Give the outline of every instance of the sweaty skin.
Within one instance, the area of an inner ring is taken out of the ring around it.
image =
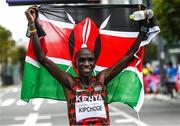
[[[69,94],[70,95],[72,90],[71,90],[74,85],[75,81],[72,75],[69,74],[58,68],[56,64],[47,58],[46,57],[42,50],[42,48],[40,44],[39,38],[36,32],[35,32],[31,34],[33,49],[39,63],[45,67],[51,75],[61,83],[64,88],[65,95],[68,102],[69,98]],[[108,83],[115,76],[120,72],[133,60],[135,52],[137,51],[142,40],[145,37],[146,33],[141,31],[140,31],[135,42],[123,58],[116,63],[111,67],[98,73],[95,77],[98,82],[102,83],[105,88],[103,89],[105,90]],[[92,77],[92,73],[96,63],[94,55],[88,48],[81,48],[77,53],[75,59],[75,67],[78,69],[79,75],[78,77],[82,84],[89,85]],[[32,30],[36,29],[35,24],[36,16],[36,12],[38,11],[37,7],[33,6],[28,9],[25,13],[25,14],[27,18],[30,30]]]

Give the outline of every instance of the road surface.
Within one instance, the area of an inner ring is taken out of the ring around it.
[[[21,100],[20,99],[20,87],[18,85],[5,88],[0,88],[0,126],[61,126],[68,125],[66,102],[60,102],[55,100],[39,99],[35,99],[27,103]],[[180,104],[172,103],[165,101],[155,100],[146,96],[144,104],[139,114],[138,114],[133,110],[129,107],[123,104],[119,103],[114,103],[109,105],[110,111],[110,118],[112,126],[180,126]]]

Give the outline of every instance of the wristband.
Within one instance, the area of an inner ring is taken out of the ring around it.
[[[141,26],[140,31],[145,32],[147,33],[149,30],[149,28],[147,27]]]
[[[29,30],[30,35],[31,34],[33,34],[37,32],[38,31],[34,28],[35,29]]]

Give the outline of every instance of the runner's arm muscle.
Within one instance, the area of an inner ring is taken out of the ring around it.
[[[37,8],[32,7],[28,9],[25,13],[28,20],[30,31],[34,31],[36,32],[31,32],[31,36],[30,36],[32,39],[33,50],[36,57],[39,63],[45,67],[52,76],[60,82],[63,86],[67,87],[71,86],[70,83],[70,82],[74,80],[73,79],[71,75],[67,73],[62,70],[52,61],[47,58],[46,57],[44,53],[43,52],[38,35],[36,31],[35,25],[36,11]]]
[[[140,31],[137,38],[134,43],[123,58],[117,61],[113,66],[109,68],[104,71],[105,73],[105,82],[107,83],[111,80],[119,73],[134,59],[134,55],[138,50],[141,42],[145,36],[146,34],[146,32]]]
[[[138,50],[141,43],[141,42],[146,35],[147,31],[141,30],[140,31],[134,43],[123,58],[118,60],[113,66],[105,70],[104,70],[97,75],[97,78],[101,78],[105,84],[109,84],[107,83],[111,80],[119,73],[134,59],[134,55]],[[141,22],[141,26],[145,28],[148,28],[148,24],[149,26],[147,19],[146,19]]]

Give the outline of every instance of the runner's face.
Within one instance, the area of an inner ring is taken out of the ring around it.
[[[91,76],[93,70],[95,66],[95,60],[94,56],[89,49],[82,49],[77,56],[77,60],[76,58],[77,62],[76,60],[77,64],[76,66],[78,69],[80,77],[81,76],[87,77]]]

